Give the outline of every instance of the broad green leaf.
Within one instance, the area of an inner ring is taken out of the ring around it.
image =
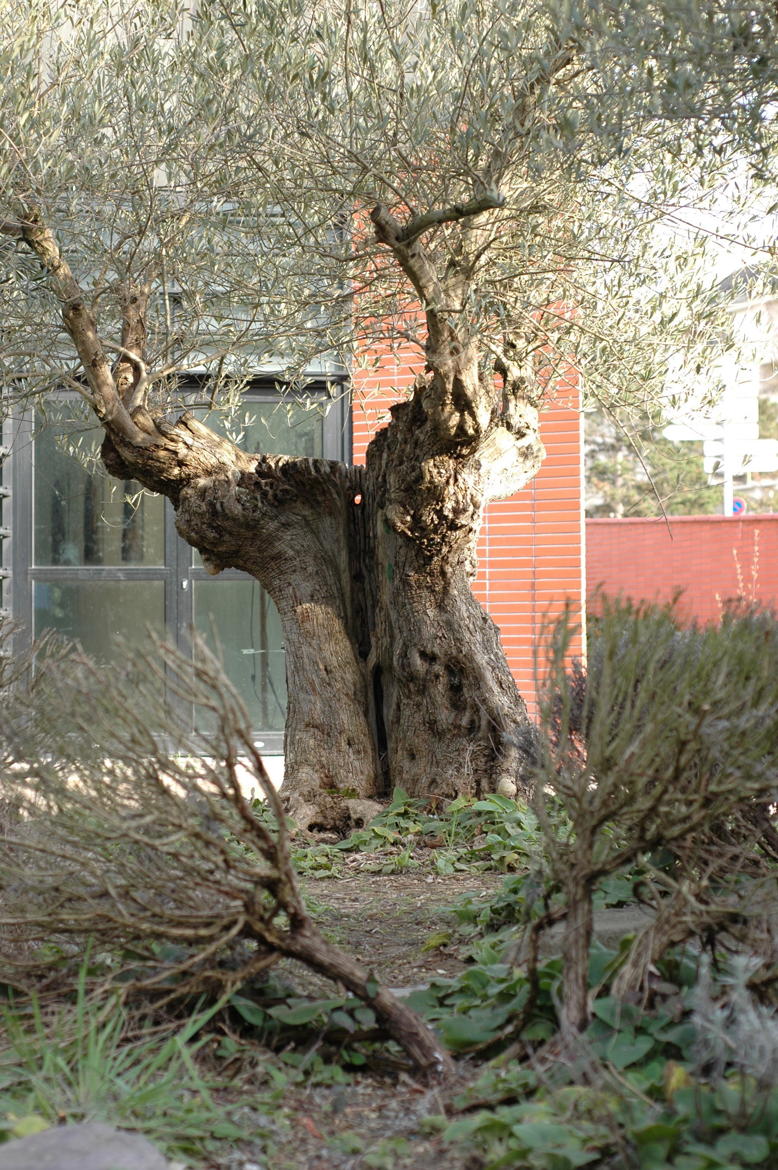
[[[528,1121],[514,1125],[512,1131],[520,1144],[530,1150],[540,1151],[550,1157],[554,1155],[566,1159],[571,1167],[586,1165],[601,1158],[598,1150],[585,1148],[584,1141],[576,1132],[574,1128],[553,1122],[537,1121]]]
[[[456,1051],[467,1049],[487,1042],[492,1039],[505,1020],[505,1012],[472,1012],[467,1015],[455,1015],[439,1020],[437,1026],[447,1046]]]
[[[268,1014],[283,1023],[294,1026],[304,1025],[322,1017],[342,1004],[342,999],[325,999],[312,1001],[294,1006],[279,1005],[268,1009]]]
[[[238,995],[234,995],[230,998],[229,1003],[247,1023],[257,1027],[267,1026],[268,1020],[268,1011],[267,1011],[254,1002]]]
[[[632,1035],[628,1033],[618,1033],[607,1046],[605,1052],[605,1058],[618,1069],[624,1069],[644,1058],[654,1046],[654,1041],[652,1037],[644,1035]]]
[[[716,1141],[715,1146],[716,1154],[720,1157],[742,1162],[748,1165],[767,1161],[770,1151],[770,1144],[764,1135],[745,1132],[733,1132],[723,1136]]]
[[[24,1138],[51,1128],[51,1123],[43,1117],[37,1114],[31,1114],[16,1118],[9,1118],[10,1123],[9,1130],[11,1135],[15,1138]]]

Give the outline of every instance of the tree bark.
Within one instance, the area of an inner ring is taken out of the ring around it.
[[[572,872],[568,885],[566,898],[567,908],[564,925],[562,999],[560,1022],[563,1041],[574,1054],[580,1033],[584,1031],[590,1020],[589,993],[589,959],[593,928],[593,911],[591,885],[586,878]]]
[[[330,461],[247,455],[186,413],[172,425],[137,409],[132,419],[150,440],[140,448],[109,432],[102,451],[107,470],[123,479],[130,477],[172,499],[179,534],[201,553],[205,567],[213,574],[232,566],[255,576],[278,607],[285,638],[289,699],[285,741],[287,790],[292,814],[306,825],[346,831],[353,820],[349,803],[377,797],[377,755],[368,722],[367,679],[357,640],[352,560],[354,496],[362,481],[359,472]]]
[[[366,496],[373,532],[373,588],[370,666],[373,680],[374,722],[389,781],[414,795],[443,798],[497,791],[513,796],[525,789],[533,755],[533,729],[505,658],[496,626],[475,598],[469,585],[476,572],[476,550],[483,507],[490,495],[489,478],[496,470],[484,452],[504,423],[497,418],[486,435],[463,439],[440,429],[433,413],[425,409],[429,381],[420,379],[411,400],[392,409],[392,423],[374,439],[368,450]],[[526,479],[533,475],[543,451],[530,424],[531,440],[526,447]]]
[[[131,418],[145,438],[140,446],[109,430],[102,454],[108,470],[123,479],[132,478],[172,499],[179,533],[200,552],[210,572],[233,566],[254,575],[276,603],[284,631],[288,680],[285,792],[291,813],[302,825],[344,832],[374,811],[365,801],[381,801],[398,785],[414,796],[446,799],[498,790],[513,795],[524,785],[532,753],[532,728],[502,652],[496,628],[470,590],[481,513],[493,467],[481,455],[483,442],[444,439],[422,419],[426,383],[419,383],[411,400],[394,408],[392,424],[371,443],[366,472],[327,461],[245,454],[186,413],[173,424],[137,408]],[[528,475],[540,459],[536,445],[528,444]]]
[[[56,238],[34,208],[17,232],[38,258],[61,304],[63,322],[84,367],[88,399],[106,433],[102,459],[110,473],[168,496],[175,510],[177,528],[214,574],[229,566],[244,570],[259,581],[278,607],[285,638],[289,701],[285,741],[287,802],[300,823],[343,831],[371,814],[364,802],[384,798],[399,784],[415,797],[449,798],[498,790],[513,795],[527,785],[533,757],[533,730],[500,646],[497,630],[470,592],[482,513],[489,500],[518,490],[535,474],[543,458],[532,375],[515,360],[523,348],[507,337],[503,353],[486,363],[469,331],[465,299],[479,244],[474,219],[502,206],[500,193],[487,192],[467,203],[429,212],[402,224],[382,205],[371,212],[377,240],[388,248],[418,296],[428,330],[426,371],[417,378],[411,398],[392,408],[392,421],[370,444],[365,472],[322,460],[248,455],[185,413],[174,422],[146,410],[145,319],[151,285],[127,283],[121,290],[122,345],[102,343],[94,312],[60,250]],[[466,223],[465,244],[440,266],[425,249],[421,236],[439,224]],[[120,354],[112,370],[105,349]]]

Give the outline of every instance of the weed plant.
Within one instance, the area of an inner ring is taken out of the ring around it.
[[[334,877],[343,872],[345,857],[364,853],[370,857],[363,867],[367,872],[392,873],[423,869],[442,875],[464,872],[509,872],[526,866],[539,849],[540,837],[536,818],[530,809],[498,794],[491,794],[479,800],[461,797],[440,808],[431,807],[429,802],[409,798],[405,791],[397,788],[388,807],[363,828],[336,843],[298,842],[292,856],[297,872],[310,877]]]
[[[66,1122],[103,1121],[142,1132],[172,1154],[208,1154],[246,1136],[246,1131],[213,1096],[220,1086],[201,1071],[197,1053],[214,1038],[207,1027],[223,1007],[223,1001],[194,1012],[181,1027],[165,1029],[162,1034],[140,1027],[114,995],[99,1000],[87,992],[89,965],[86,961],[81,968],[74,1000],[46,1007],[36,995],[22,1005],[9,998],[2,1008],[3,1039],[0,1043],[0,1141]]]
[[[709,962],[693,949],[677,948],[667,953],[656,971],[657,992],[651,1005],[629,1004],[607,992],[619,952],[595,945],[590,954],[589,985],[598,992],[589,1026],[562,1058],[555,1038],[562,980],[562,961],[556,956],[539,965],[537,992],[533,994],[526,971],[501,961],[488,948],[503,941],[488,935],[482,942],[480,962],[453,980],[438,980],[412,997],[414,1005],[434,1020],[455,1052],[489,1058],[479,1075],[450,1101],[448,1116],[429,1120],[451,1154],[470,1151],[471,1165],[479,1170],[566,1170],[589,1165],[607,1170],[770,1170],[778,1164],[778,1017],[774,1009],[755,1003],[748,987],[749,960],[736,956],[714,974]]]

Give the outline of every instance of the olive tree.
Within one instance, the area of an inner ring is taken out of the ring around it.
[[[445,798],[460,792],[517,791],[530,771],[534,733],[492,623],[470,592],[480,520],[488,501],[516,492],[535,475],[543,458],[537,415],[560,377],[579,376],[601,401],[651,398],[663,390],[670,367],[704,368],[721,338],[722,317],[701,260],[734,227],[700,230],[696,209],[717,210],[724,188],[738,205],[769,181],[777,18],[774,4],[707,0],[272,0],[24,2],[3,3],[2,91],[3,375],[8,401],[66,386],[78,391],[105,431],[102,456],[107,472],[169,498],[178,530],[214,573],[233,566],[253,575],[273,597],[283,625],[290,695],[286,737],[286,786],[293,808],[325,822],[339,795],[380,796],[392,785]],[[326,354],[349,368],[398,347],[415,358],[417,374],[368,448],[366,468],[268,453],[250,455],[215,432],[181,400],[187,371],[207,369],[209,402],[235,403],[243,380],[260,366],[299,386],[316,358]]]

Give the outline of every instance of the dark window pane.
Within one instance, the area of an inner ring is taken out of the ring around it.
[[[307,407],[294,402],[273,403],[256,401],[249,404],[247,413],[252,420],[246,428],[242,445],[247,451],[317,458],[323,457],[324,416],[321,405]]]
[[[283,731],[286,706],[286,676],[281,626],[275,607],[256,581],[245,579],[194,583],[194,605],[195,627],[210,645],[220,647],[226,674],[242,698],[249,712],[252,727],[266,732]]]
[[[40,423],[34,445],[34,563],[38,565],[161,565],[164,561],[164,500],[142,492],[133,480],[122,484],[108,475],[99,460],[99,446],[103,433],[75,416],[74,404],[67,399],[47,405],[45,420]],[[66,437],[77,442],[81,454],[77,458],[68,448]]]
[[[228,433],[242,449],[251,453],[280,454],[316,458],[323,457],[324,433],[324,403],[321,399],[302,403],[293,399],[264,401],[256,399],[247,399],[244,406],[226,427],[218,414],[198,412],[208,426],[220,433]]]
[[[164,613],[164,582],[130,581],[86,581],[82,582],[36,582],[34,588],[34,629],[36,636],[46,629],[53,629],[70,638],[78,641],[89,655],[102,662],[110,662],[114,655],[112,639],[117,634],[136,644],[148,626],[161,640],[165,636]]]

